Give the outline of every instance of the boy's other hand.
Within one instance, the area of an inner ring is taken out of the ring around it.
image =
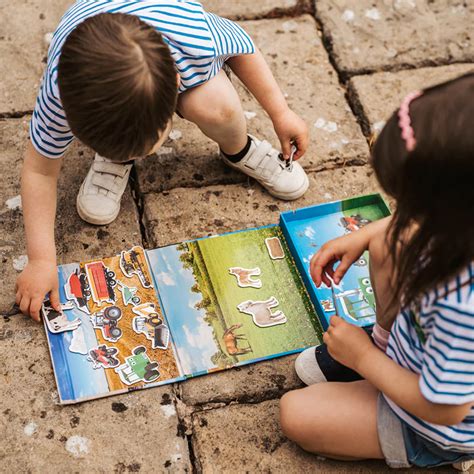
[[[296,144],[297,150],[294,156],[295,161],[300,158],[306,153],[309,141],[309,132],[306,124],[298,115],[288,108],[282,113],[272,118],[275,131],[280,141],[283,155],[285,159],[289,159],[292,144]]]
[[[16,283],[16,302],[23,314],[29,315],[36,321],[40,322],[40,310],[46,294],[50,292],[50,300],[54,309],[59,310],[60,306],[57,270],[55,262],[44,260],[31,260],[19,276]]]

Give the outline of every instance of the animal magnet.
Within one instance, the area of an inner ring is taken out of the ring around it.
[[[248,287],[252,287],[258,289],[262,287],[262,281],[259,279],[254,279],[252,278],[258,276],[262,273],[259,267],[251,269],[247,269],[240,267],[230,267],[229,270],[229,274],[236,276],[238,286],[243,288]]]
[[[226,350],[229,355],[234,356],[246,354],[253,351],[246,337],[242,334],[236,334],[235,331],[243,326],[243,324],[235,324],[228,328],[224,333],[222,337],[222,340],[225,346]],[[239,340],[246,341],[249,346],[246,348],[238,348],[237,344]]]
[[[241,303],[236,307],[240,312],[251,315],[255,324],[260,327],[267,327],[286,323],[287,319],[284,313],[280,310],[273,312],[271,310],[279,305],[278,300],[273,296],[265,301],[255,301],[249,300]]]
[[[69,321],[63,311],[68,310],[75,308],[73,302],[61,305],[60,311],[55,310],[51,305],[50,301],[48,300],[43,303],[42,307],[42,311],[43,317],[50,332],[55,334],[67,331],[71,331],[77,329],[81,323],[81,321],[78,317],[73,320]]]

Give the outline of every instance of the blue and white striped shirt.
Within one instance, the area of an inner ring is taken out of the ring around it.
[[[429,423],[411,415],[399,407],[386,396],[387,401],[398,416],[417,432],[447,450],[474,453],[474,265],[472,262],[464,271],[448,283],[425,295],[419,313],[415,316],[413,312],[403,311],[397,317],[392,328],[386,354],[400,365],[420,375],[419,387],[423,396],[429,401],[440,404],[459,405],[471,402],[473,406],[467,417],[457,425],[446,426]]]
[[[74,138],[69,127],[59,96],[57,72],[61,49],[69,33],[80,23],[90,17],[102,13],[123,13],[137,16],[160,32],[164,40],[169,47],[181,80],[179,88],[180,93],[204,83],[216,75],[229,57],[253,53],[255,49],[253,42],[246,32],[234,22],[204,11],[202,5],[196,1],[180,0],[126,1],[100,1],[80,0],[70,7],[61,20],[54,34],[48,53],[48,59],[30,125],[30,138],[37,151],[48,158],[60,158]]]

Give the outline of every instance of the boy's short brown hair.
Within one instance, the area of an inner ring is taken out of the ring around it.
[[[60,95],[68,123],[75,136],[102,156],[118,161],[124,161],[148,153],[159,139],[159,133],[165,129],[175,110],[177,97],[176,68],[170,52],[160,33],[133,15],[104,13],[89,18],[77,26],[69,35],[62,48],[58,69],[58,83]]]

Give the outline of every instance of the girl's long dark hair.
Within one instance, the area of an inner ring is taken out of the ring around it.
[[[372,155],[372,162],[378,179],[385,192],[394,197],[397,203],[389,233],[389,246],[396,270],[396,284],[394,290],[394,301],[400,301],[402,308],[407,308],[426,292],[437,287],[453,277],[474,259],[474,74],[471,73],[454,80],[426,89],[423,95],[410,104],[410,116],[417,144],[413,152],[407,152],[398,123],[398,110],[394,113],[377,139]]]

